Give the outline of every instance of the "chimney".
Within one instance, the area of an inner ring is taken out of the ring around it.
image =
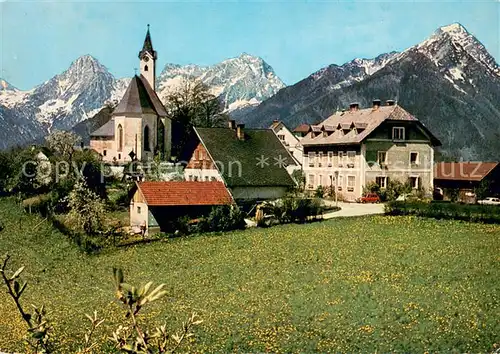
[[[377,110],[381,105],[381,100],[379,99],[374,99],[373,102],[373,110]]]
[[[233,130],[236,129],[236,121],[234,120],[229,120],[228,123],[228,127]]]
[[[386,104],[387,106],[391,106],[395,105],[395,101],[393,100],[386,100]]]
[[[351,112],[356,111],[359,109],[359,103],[351,103],[350,106],[350,110]]]
[[[237,138],[240,140],[245,140],[245,135],[244,130],[245,124],[238,124],[237,127]]]

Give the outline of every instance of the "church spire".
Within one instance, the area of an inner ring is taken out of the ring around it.
[[[150,31],[149,27],[150,27],[149,23],[147,26],[147,31],[142,50],[139,53],[139,58],[142,59],[142,58],[145,53],[149,53],[155,60],[156,58],[156,51],[154,51],[151,39]]]

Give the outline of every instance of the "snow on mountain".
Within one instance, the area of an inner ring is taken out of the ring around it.
[[[225,104],[226,109],[230,111],[248,106],[254,106],[273,95],[286,85],[277,77],[272,68],[263,59],[244,53],[236,58],[232,58],[211,66],[204,66],[190,65],[182,66],[174,64],[167,64],[159,77],[157,86],[160,98],[163,100],[168,94],[182,85],[183,79],[195,78],[199,80],[211,88],[211,93],[221,98]]]
[[[0,79],[0,122],[10,125],[9,132],[0,148],[26,143],[27,140],[42,136],[54,129],[70,129],[77,124],[94,116],[108,103],[117,104],[122,97],[131,79],[127,78],[117,79],[96,59],[88,54],[75,60],[67,70],[45,82],[28,91],[20,91],[5,80]],[[198,78],[212,89],[213,93],[223,99],[228,110],[234,110],[256,105],[268,98],[284,87],[283,83],[274,73],[273,69],[260,58],[244,54],[237,58],[230,59],[216,65],[205,67],[194,65],[181,66],[167,63],[158,80],[159,97],[164,98],[169,91],[179,87],[184,78]],[[26,130],[20,127],[29,127],[31,133],[22,135],[11,134],[18,130]]]

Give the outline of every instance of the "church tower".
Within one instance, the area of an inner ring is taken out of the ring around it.
[[[157,52],[153,48],[149,27],[148,23],[148,28],[142,50],[139,52],[140,66],[140,73],[147,81],[153,90],[155,90],[156,64],[157,56]]]

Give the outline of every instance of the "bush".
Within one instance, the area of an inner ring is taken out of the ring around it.
[[[435,202],[431,203],[419,202],[391,202],[385,205],[385,213],[388,215],[410,215],[424,217],[430,217],[438,219],[450,219],[475,222],[492,223],[500,223],[500,207],[493,205],[477,205]]]
[[[238,207],[234,206],[229,206],[225,205],[223,206],[218,206],[213,208],[208,217],[201,219],[196,228],[196,232],[205,232],[228,231],[240,229],[244,229],[246,224],[244,219],[245,215]]]
[[[314,195],[315,198],[323,198],[324,196],[324,189],[322,185],[319,185],[316,189]]]
[[[303,223],[311,219],[317,220],[318,216],[323,215],[323,205],[321,200],[316,198],[315,199],[307,198],[299,198],[289,197],[278,201],[269,208],[272,215],[277,219],[279,223],[289,223],[294,222]]]

